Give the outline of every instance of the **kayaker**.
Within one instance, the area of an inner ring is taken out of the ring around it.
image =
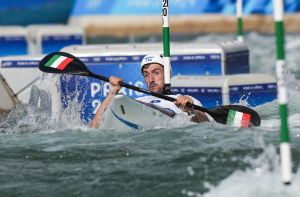
[[[191,120],[195,122],[200,122],[209,121],[208,115],[203,112],[189,108],[185,104],[189,103],[197,105],[202,106],[200,102],[196,99],[188,95],[167,95],[177,99],[174,103],[163,99],[158,98],[154,96],[144,96],[135,99],[146,103],[150,103],[163,108],[167,109],[176,113],[176,114],[185,113],[189,115],[193,114]],[[144,57],[141,63],[141,72],[144,77],[147,87],[149,91],[164,94],[164,77],[163,56],[158,54],[151,54]],[[123,81],[122,79],[114,76],[109,77],[110,87],[108,95],[104,100],[97,111],[93,120],[92,121],[92,127],[95,128],[99,127],[99,122],[103,113],[106,109],[112,99],[114,95],[118,94],[121,88],[118,81]]]

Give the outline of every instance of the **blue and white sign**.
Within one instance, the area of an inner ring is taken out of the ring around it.
[[[229,89],[230,92],[229,97],[230,103],[239,103],[243,100],[244,100],[248,103],[247,104],[253,107],[260,105],[264,103],[270,102],[276,99],[277,97],[277,87],[276,83],[269,83],[265,84],[258,84],[244,85],[240,85],[230,86]]]
[[[27,41],[25,36],[0,36],[0,56],[17,55],[27,55],[28,53],[28,46]]]
[[[203,106],[207,107],[208,108],[217,106],[222,104],[222,89],[218,87],[172,87],[172,93],[174,94],[178,94],[189,95],[199,100]]]
[[[73,9],[72,16],[95,15],[161,15],[161,0],[77,0],[75,4]],[[220,13],[234,15],[236,14],[236,1],[228,0],[170,0],[169,3],[170,15],[188,15],[208,13]],[[273,0],[243,0],[244,14],[248,15],[253,14],[273,14]],[[300,11],[300,0],[287,0],[289,1],[284,1],[285,13],[294,13]]]
[[[73,16],[88,15],[93,15],[97,14],[102,15],[151,15],[161,14],[161,1],[147,0],[114,0],[78,0],[75,5],[72,14]],[[184,1],[180,1],[170,2],[170,9],[173,11],[169,14],[182,14],[186,13],[193,14],[198,14],[208,9],[213,10],[214,6],[210,6],[210,9],[208,5],[211,2],[205,1],[194,0]]]
[[[80,45],[84,44],[84,39],[82,35],[46,35],[48,36],[43,36],[41,39],[41,49],[43,54],[47,54],[53,52],[61,50],[63,47],[71,45]]]
[[[1,67],[4,68],[27,68],[38,67],[39,65],[40,60],[2,60],[1,63]]]

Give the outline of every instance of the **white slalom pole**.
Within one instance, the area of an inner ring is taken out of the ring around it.
[[[281,142],[280,146],[281,164],[281,174],[282,180],[284,184],[290,184],[292,179],[292,166],[291,149],[289,141],[288,120],[288,109],[287,105],[288,101],[287,92],[285,81],[285,75],[284,77],[286,67],[285,60],[285,53],[284,42],[285,36],[283,19],[284,15],[283,0],[273,0],[274,4],[274,13],[276,36],[277,56],[276,67],[277,79],[278,95],[278,99],[281,121]]]
[[[242,42],[243,40],[244,42],[244,38],[243,35],[244,37],[243,26],[243,0],[237,0],[236,4],[236,8],[237,22],[237,40]]]
[[[163,42],[164,60],[164,73],[165,89],[164,94],[171,94],[171,73],[170,56],[170,52],[169,25],[169,5],[168,0],[162,0],[162,10],[163,28]]]

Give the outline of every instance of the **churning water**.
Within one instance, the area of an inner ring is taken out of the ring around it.
[[[255,108],[262,117],[262,126],[257,128],[238,129],[214,123],[194,124],[188,124],[183,127],[174,125],[170,128],[136,132],[112,132],[96,130],[81,122],[75,106],[68,108],[58,120],[48,122],[48,114],[31,106],[19,106],[4,120],[0,124],[0,196],[168,196],[239,197],[261,197],[278,196],[295,197],[300,195],[300,173],[299,169],[300,155],[300,102],[299,98],[300,74],[300,35],[287,35],[287,82],[289,97],[289,124],[292,150],[294,179],[290,186],[284,186],[281,181],[279,159],[279,124],[278,105],[276,101]],[[273,36],[251,33],[246,36],[246,41],[250,48],[251,56],[251,72],[267,73],[275,76],[275,45]],[[234,35],[206,35],[196,38],[200,42],[215,42],[234,39]]]

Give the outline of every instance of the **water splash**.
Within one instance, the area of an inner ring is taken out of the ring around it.
[[[1,133],[35,133],[43,130],[61,130],[79,128],[86,130],[86,123],[81,120],[80,115],[83,104],[83,102],[79,103],[77,102],[78,100],[79,90],[75,91],[76,95],[69,98],[67,107],[64,109],[62,108],[60,94],[61,96],[60,83],[60,76],[56,75],[49,74],[45,74],[39,82],[39,83],[31,87],[29,101],[26,103],[21,103],[16,106],[7,116],[0,124],[0,129]]]
[[[264,151],[257,159],[250,161],[253,167],[243,171],[236,171],[217,186],[213,186],[208,183],[207,182],[205,186],[209,189],[209,192],[205,194],[199,196],[208,197],[232,197],[236,196],[243,197],[251,197],[255,196],[260,197],[273,196],[280,197],[284,196],[291,197],[295,197],[299,195],[300,189],[298,186],[300,183],[300,174],[298,169],[296,174],[294,174],[294,179],[292,184],[288,186],[284,185],[281,180],[280,173],[279,157],[274,147],[269,145]]]

